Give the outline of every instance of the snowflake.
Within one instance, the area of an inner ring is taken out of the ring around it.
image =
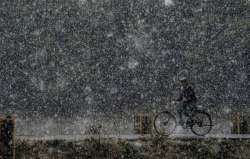
[[[132,58],[128,61],[128,67],[129,69],[133,69],[137,67],[139,64],[140,63],[136,60]]]

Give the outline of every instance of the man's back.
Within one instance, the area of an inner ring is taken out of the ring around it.
[[[177,101],[189,102],[196,102],[197,100],[196,95],[195,97],[195,93],[192,87],[190,86],[185,86],[187,87],[182,87],[178,98]]]

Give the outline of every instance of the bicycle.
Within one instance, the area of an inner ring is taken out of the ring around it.
[[[182,128],[186,129],[190,128],[193,133],[198,136],[204,136],[210,132],[212,128],[212,120],[210,115],[206,111],[197,109],[197,107],[194,108],[196,109],[193,108],[189,110],[184,111],[183,113],[187,118],[185,124],[184,122],[185,126]],[[167,111],[164,111],[157,113],[154,119],[154,128],[157,134],[164,136],[168,136],[172,134],[176,128],[177,124],[176,117],[170,112],[166,110]]]

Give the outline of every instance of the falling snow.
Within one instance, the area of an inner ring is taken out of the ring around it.
[[[203,1],[191,0],[187,1],[181,0],[126,0],[122,1],[110,0],[71,0],[51,1],[45,0],[17,1],[1,0],[0,7],[0,89],[0,115],[15,115],[17,123],[17,136],[30,136],[83,135],[89,132],[100,129],[103,134],[122,134],[131,135],[135,133],[133,128],[134,124],[133,117],[140,113],[155,113],[169,108],[175,115],[177,106],[172,109],[172,99],[177,98],[178,92],[181,88],[179,79],[188,78],[189,84],[193,87],[201,109],[209,113],[214,123],[211,134],[231,134],[235,124],[233,119],[235,114],[241,115],[242,119],[250,124],[249,115],[250,92],[249,85],[250,70],[249,37],[249,10],[250,4],[248,0],[237,1],[233,0],[207,0]],[[175,133],[190,135],[191,131],[177,127]],[[213,151],[220,152],[219,148],[215,146]],[[50,153],[57,151],[50,147]],[[139,143],[136,147],[142,147]]]
[[[132,58],[128,61],[128,67],[129,69],[133,69],[137,67],[139,65],[138,61]]]

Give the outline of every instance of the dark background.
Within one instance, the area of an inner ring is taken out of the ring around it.
[[[194,86],[200,103],[213,111],[232,109],[237,110],[245,110],[249,104],[249,75],[250,71],[249,60],[250,26],[249,15],[250,3],[246,0],[209,0],[205,1],[189,0],[174,0],[171,5],[165,5],[163,0],[105,0],[101,1],[53,0],[0,0],[0,112],[5,113],[14,113],[29,116],[36,114],[43,116],[54,116],[70,117],[90,111],[113,112],[142,109],[151,110],[162,106],[171,97],[175,96],[178,87],[178,77],[187,76]]]

